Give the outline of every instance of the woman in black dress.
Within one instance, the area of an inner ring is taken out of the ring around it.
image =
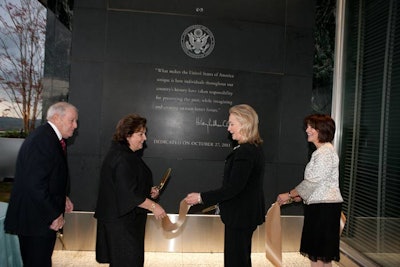
[[[265,161],[263,151],[261,146],[262,140],[259,135],[258,122],[258,115],[250,105],[243,104],[231,107],[229,111],[229,122],[228,131],[237,143],[233,150],[227,157],[225,163],[224,174],[222,186],[218,189],[205,192],[188,194],[185,200],[189,205],[193,205],[203,203],[208,206],[218,203],[221,219],[225,226],[224,251],[224,266],[229,267],[251,267],[251,248],[252,236],[255,229],[265,221],[265,204],[263,186]]]
[[[97,221],[96,260],[100,263],[110,263],[110,267],[124,267],[144,266],[144,237],[147,214],[150,210],[157,220],[166,216],[164,209],[158,204],[152,200],[158,197],[159,193],[157,188],[153,186],[152,173],[141,157],[140,152],[146,139],[146,119],[134,114],[129,114],[118,122],[111,146],[102,164],[98,199],[95,214]]]

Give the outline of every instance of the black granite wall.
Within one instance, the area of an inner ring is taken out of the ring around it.
[[[148,119],[148,138],[144,158],[153,171],[156,184],[168,166],[173,169],[171,178],[160,198],[160,203],[170,213],[177,213],[179,201],[189,192],[207,190],[220,186],[225,156],[232,150],[226,127],[229,106],[246,102],[254,107],[260,118],[260,128],[266,156],[265,192],[268,206],[273,203],[278,193],[289,190],[302,179],[304,167],[307,161],[308,149],[301,119],[311,111],[314,8],[314,1],[309,0],[225,1],[183,1],[81,0],[75,2],[73,26],[70,88],[69,101],[79,107],[79,128],[69,147],[69,158],[72,182],[71,194],[76,210],[94,211],[101,161],[107,150],[117,121],[127,113],[138,113]],[[301,213],[300,206],[294,206],[284,211],[288,213]],[[188,33],[195,34],[199,42],[191,42]],[[192,48],[197,45],[199,50],[197,55]],[[207,39],[201,38],[199,34],[206,34]],[[203,30],[195,32],[192,28]]]

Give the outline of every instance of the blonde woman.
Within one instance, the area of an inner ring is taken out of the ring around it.
[[[229,267],[251,267],[251,245],[252,235],[257,226],[263,223],[265,219],[265,204],[263,188],[264,172],[264,167],[265,163],[258,126],[259,122],[257,114],[253,108],[246,104],[242,104],[231,107],[229,111],[229,122],[228,131],[237,144],[226,158],[222,186],[218,189],[205,192],[188,194],[185,200],[189,205],[193,205],[201,203],[208,205],[218,204],[220,212],[221,219],[225,226],[224,259],[224,266]]]

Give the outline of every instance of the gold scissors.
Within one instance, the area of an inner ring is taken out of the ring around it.
[[[169,178],[172,170],[171,168],[168,168],[165,172],[161,180],[159,185],[155,187],[159,190],[160,192]]]

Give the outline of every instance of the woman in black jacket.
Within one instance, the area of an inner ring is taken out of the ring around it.
[[[135,266],[144,266],[144,238],[147,215],[148,211],[152,211],[156,219],[160,219],[166,216],[164,209],[152,200],[158,197],[159,193],[157,188],[153,186],[152,172],[142,159],[139,152],[143,147],[146,137],[146,119],[134,114],[129,114],[118,122],[111,146],[102,164],[98,199],[94,217],[97,219],[96,260],[100,263],[110,263],[110,267]]]
[[[261,147],[262,141],[259,134],[258,125],[258,115],[251,106],[244,104],[231,107],[229,111],[229,122],[228,131],[232,135],[232,139],[238,143],[227,157],[225,163],[223,182],[222,186],[218,189],[205,192],[188,194],[185,199],[187,204],[192,205],[203,203],[207,206],[218,203],[221,219],[225,226],[224,257],[224,266],[229,267],[247,267],[251,266],[251,245],[252,235],[257,226],[262,224],[265,219],[265,204],[263,188],[264,170],[264,155]]]

